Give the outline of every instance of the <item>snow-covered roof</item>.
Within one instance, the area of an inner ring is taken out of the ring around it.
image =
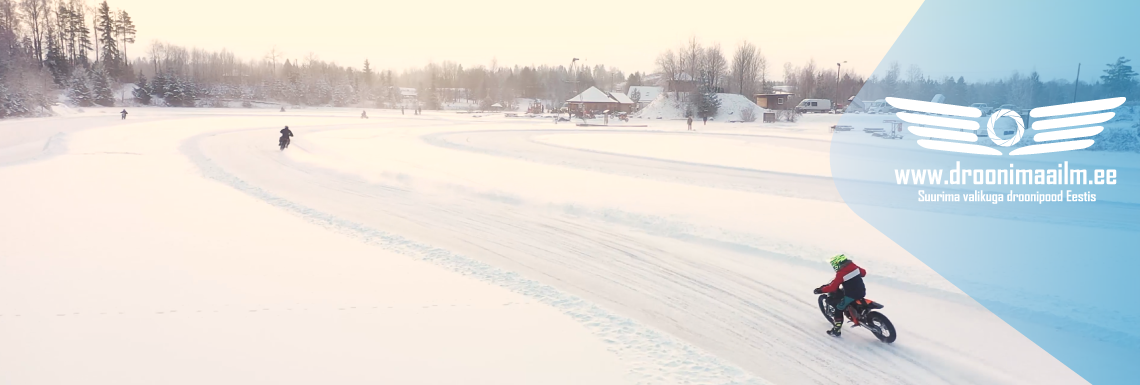
[[[609,95],[620,104],[634,104],[633,100],[623,93],[614,92]]]
[[[400,92],[402,96],[417,96],[417,91],[415,88],[401,87],[400,88]]]
[[[651,102],[657,98],[659,94],[663,91],[663,87],[647,86],[630,86],[628,92],[631,96],[636,90],[639,94],[639,103],[647,103]]]
[[[594,87],[590,87],[590,88],[575,96],[567,100],[567,102],[601,103],[611,103],[615,101],[609,97],[606,93]]]
[[[499,108],[504,107],[499,103],[495,103],[490,106],[493,107]]]

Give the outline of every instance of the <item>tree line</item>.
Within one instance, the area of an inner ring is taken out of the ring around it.
[[[727,57],[724,49],[718,44],[702,45],[696,37],[692,37],[677,48],[664,51],[656,59],[656,76],[668,95],[685,111],[697,117],[713,117],[719,108],[718,93],[739,94],[751,100],[757,94],[775,92],[775,87],[786,86],[782,89],[791,94],[787,99],[790,106],[803,99],[814,98],[837,100],[842,103],[857,93],[866,80],[849,70],[837,77],[840,68],[833,69],[820,67],[812,60],[800,67],[785,62],[783,79],[773,79],[768,76],[768,62],[759,47],[748,41],[742,41],[731,52],[731,58]]]
[[[123,10],[112,10],[106,1],[90,6],[81,0],[0,0],[0,117],[31,115],[44,112],[53,101],[55,93],[66,88],[79,104],[113,104],[113,84],[133,77],[126,54],[128,45],[134,43],[137,30],[129,14]]]
[[[862,90],[864,100],[892,96],[927,99],[940,92],[948,103],[963,105],[975,102],[998,104],[1010,103],[1025,107],[1072,102],[1071,89],[1078,88],[1078,101],[1113,95],[1139,97],[1134,74],[1125,57],[1110,65],[1103,76],[1075,84],[1066,80],[1042,81],[1035,72],[992,81],[968,83],[963,77],[931,78],[913,65],[905,72],[894,62],[884,76],[865,79],[852,71],[810,61],[801,66],[784,63],[782,80],[768,77],[769,63],[758,46],[744,40],[728,51],[718,44],[704,45],[695,36],[657,56],[654,73],[627,73],[605,64],[578,64],[525,66],[490,64],[467,66],[446,60],[400,71],[375,69],[367,59],[359,68],[323,61],[314,52],[294,57],[274,47],[261,58],[241,58],[229,50],[211,51],[154,41],[132,57],[126,54],[138,33],[128,12],[111,8],[106,0],[90,6],[82,0],[0,0],[0,117],[33,115],[45,112],[61,92],[75,106],[113,105],[125,98],[120,84],[134,83],[133,102],[171,106],[228,106],[259,102],[311,105],[394,107],[410,103],[431,110],[460,104],[485,108],[497,102],[509,108],[520,98],[539,99],[554,107],[590,86],[624,93],[630,86],[653,85],[665,87],[665,95],[697,116],[714,116],[719,108],[718,93],[736,93],[751,99],[754,94],[772,92],[777,87],[792,92],[789,105],[805,98],[837,99],[841,103]]]
[[[375,69],[367,58],[359,68],[321,60],[315,53],[304,54],[302,58],[292,58],[277,48],[272,48],[262,58],[242,60],[228,50],[214,51],[192,49],[155,41],[144,55],[134,60],[131,67],[137,68],[135,99],[142,103],[159,102],[171,106],[225,106],[237,102],[244,104],[255,102],[282,103],[301,106],[362,106],[389,108],[411,104],[427,109],[440,109],[455,103],[485,108],[495,103],[514,104],[517,98],[541,99],[557,105],[587,87],[595,86],[608,90],[622,90],[630,85],[639,85],[644,81],[641,73],[626,74],[618,69],[599,64],[594,66],[501,66],[494,60],[488,65],[467,66],[448,61],[400,71]],[[416,90],[410,98],[407,89]]]
[[[946,104],[969,105],[973,103],[985,103],[993,108],[1004,104],[1012,104],[1022,108],[1030,108],[1122,96],[1132,100],[1140,100],[1140,84],[1136,79],[1138,75],[1129,64],[1131,59],[1121,57],[1111,63],[1107,63],[1100,71],[1086,72],[1087,80],[1071,81],[1066,79],[1042,80],[1036,70],[1025,74],[1015,71],[1005,78],[970,83],[962,76],[954,77],[950,76],[938,78],[925,76],[919,66],[911,64],[904,74],[899,63],[892,63],[883,77],[873,76],[864,86],[861,96],[864,100],[876,100],[890,96],[920,100],[929,100],[936,94],[944,95]]]
[[[671,96],[688,113],[702,118],[716,115],[720,106],[719,93],[734,93],[744,95],[751,99],[752,95],[766,89],[769,84],[767,80],[767,60],[758,47],[747,41],[741,42],[733,52],[732,60],[728,60],[720,44],[705,46],[694,36],[682,44],[675,50],[669,49],[658,55],[656,62],[658,83],[662,84],[667,95]]]

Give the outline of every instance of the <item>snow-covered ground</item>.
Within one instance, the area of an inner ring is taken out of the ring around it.
[[[369,120],[359,119],[359,109],[308,109],[279,113],[275,111],[137,108],[126,122],[98,109],[66,117],[0,123],[0,247],[0,383],[481,383],[810,384],[1079,383],[1083,380],[856,216],[838,197],[827,164],[832,115],[807,115],[798,123],[709,123],[687,133],[682,121],[644,120],[647,128],[582,128],[543,120],[426,112],[419,116],[369,109]],[[828,336],[811,291],[832,274],[822,259],[837,252],[847,252],[869,270],[869,297],[884,303],[901,336],[894,345],[883,345],[864,330],[849,329],[840,340]],[[276,149],[276,131],[286,124],[297,134],[289,150]]]

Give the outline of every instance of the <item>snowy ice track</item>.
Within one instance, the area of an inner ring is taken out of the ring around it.
[[[567,147],[534,141],[535,136],[563,133],[634,133],[646,135],[689,135],[693,134],[621,130],[617,129],[595,130],[497,130],[450,132],[425,135],[424,139],[427,143],[441,147],[487,154],[626,176],[784,196],[831,201],[841,201],[839,194],[830,178],[824,177],[711,165]],[[740,140],[769,140],[801,146],[827,147],[827,143],[814,140],[753,135],[701,133],[702,136],[725,137]]]
[[[866,383],[883,384],[994,383],[1011,381],[1007,376],[990,377],[964,371],[939,356],[963,354],[943,345],[939,353],[907,347],[910,341],[930,342],[921,334],[896,321],[903,336],[894,346],[881,344],[864,331],[854,329],[840,341],[822,335],[825,326],[808,291],[819,283],[801,276],[818,276],[821,270],[779,262],[782,256],[764,259],[776,269],[757,269],[756,260],[730,255],[715,263],[703,255],[713,250],[680,240],[634,231],[604,218],[564,207],[552,207],[470,193],[455,200],[393,184],[374,182],[292,160],[267,143],[268,130],[243,130],[195,137],[181,148],[208,177],[336,231],[512,289],[556,307],[583,323],[624,359],[637,363],[634,375],[640,382],[709,384],[765,383],[747,372],[758,373],[777,383]],[[566,149],[554,163],[571,162],[604,172],[630,175],[661,168],[692,167],[681,172],[698,179],[715,167],[614,155],[623,159],[593,160],[602,154]],[[503,134],[476,150],[544,157],[554,146],[538,149],[524,134]],[[760,171],[719,168],[714,184],[728,180],[776,194],[771,182],[748,181],[750,177],[764,177]],[[447,139],[471,133],[449,133],[426,138],[434,145],[455,146]],[[806,192],[820,186],[825,178],[804,177],[796,188]],[[302,140],[287,151],[305,151]]]
[[[280,197],[229,173],[201,152],[202,140],[208,137],[226,134],[209,134],[189,139],[180,149],[201,169],[204,175],[331,230],[351,235],[367,243],[374,244],[407,256],[432,263],[461,274],[471,276],[531,297],[538,301],[557,308],[567,315],[580,322],[610,346],[610,350],[623,359],[634,363],[630,377],[638,383],[729,384],[768,384],[770,383],[699,349],[664,333],[645,326],[570,294],[515,273],[439,248],[413,241],[398,235],[374,229],[363,224],[349,221]],[[385,192],[397,192],[401,190],[381,188]],[[348,178],[337,178],[343,183]],[[264,130],[251,130],[259,133]]]
[[[703,137],[721,137],[744,141],[774,142],[789,146],[828,146],[818,140],[745,134],[656,132],[652,131],[566,129],[562,130],[490,130],[447,132],[424,135],[424,141],[439,147],[631,177],[789,197],[835,202],[844,202],[831,177],[816,176],[696,163],[570,147],[537,141],[536,137],[553,134],[621,134],[636,133],[644,135],[699,135]],[[1140,205],[1121,202],[1104,202],[1094,207],[1082,207],[1072,210],[1070,216],[1027,217],[1023,212],[1014,218],[986,207],[970,208],[970,215],[995,217],[1023,221],[1038,221],[1068,223],[1080,222],[1083,227],[1129,228],[1139,231],[1134,222],[1124,220],[1116,222],[1086,222],[1090,210],[1110,211],[1115,213],[1128,212],[1140,215]],[[852,190],[875,191],[874,182],[847,180],[848,185],[867,184],[865,188],[851,188]],[[932,205],[922,208],[933,212],[960,213],[963,208],[945,209]],[[939,185],[938,191],[948,191],[968,194],[974,191]],[[1130,218],[1128,214],[1113,217]],[[896,149],[884,149],[884,151],[901,151]]]

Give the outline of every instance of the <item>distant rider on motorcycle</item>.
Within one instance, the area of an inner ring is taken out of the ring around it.
[[[284,129],[280,130],[281,136],[279,140],[279,143],[283,148],[288,147],[289,144],[293,135],[292,131],[291,131],[287,125]]]
[[[838,337],[841,333],[841,328],[844,321],[843,313],[847,306],[865,297],[866,291],[862,277],[866,276],[866,270],[858,266],[842,253],[831,258],[829,262],[836,274],[834,278],[830,283],[815,289],[813,294],[822,294],[826,292],[829,296],[827,301],[835,307],[835,312],[833,317],[834,325],[832,329],[828,330],[827,334]]]

